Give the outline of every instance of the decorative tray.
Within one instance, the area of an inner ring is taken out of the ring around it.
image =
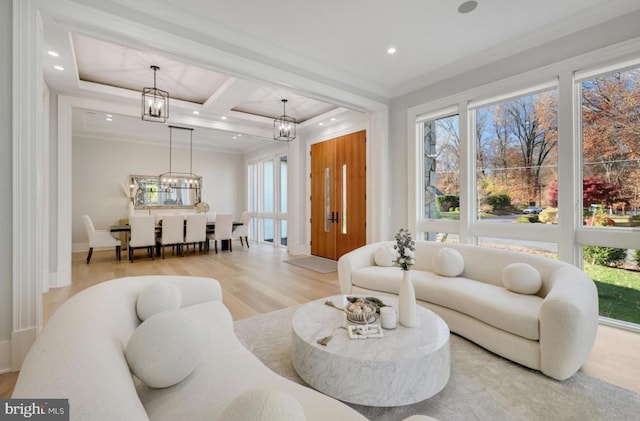
[[[380,338],[384,337],[383,330],[379,324],[371,324],[367,325],[350,325],[347,327],[349,339],[357,339]]]

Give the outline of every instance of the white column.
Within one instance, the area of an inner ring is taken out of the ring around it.
[[[50,286],[55,287],[67,286],[71,284],[72,230],[72,105],[73,99],[65,96],[58,96],[58,145],[57,156],[58,160],[57,169],[57,250],[57,269],[56,284]]]
[[[42,322],[42,285],[43,277],[42,254],[42,221],[44,220],[43,189],[45,178],[40,164],[43,158],[42,104],[43,92],[41,53],[42,34],[40,18],[31,0],[14,0],[13,5],[13,123],[12,154],[13,188],[12,196],[13,208],[13,249],[12,278],[13,294],[11,356],[13,369],[19,368],[26,354],[36,337]]]
[[[389,146],[388,131],[388,108],[383,111],[377,112],[370,115],[370,127],[367,138],[368,147],[367,152],[368,156],[367,163],[367,212],[369,216],[367,222],[367,243],[388,240],[390,211],[388,200],[388,191],[391,178],[388,172],[389,164],[388,160],[389,155],[388,150]]]

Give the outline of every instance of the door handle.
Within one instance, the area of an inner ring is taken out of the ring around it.
[[[334,222],[337,224],[339,223],[339,213],[340,212],[336,211],[335,220]]]

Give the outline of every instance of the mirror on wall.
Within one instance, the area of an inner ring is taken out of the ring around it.
[[[202,177],[190,175],[188,176],[177,176],[173,173],[171,177],[140,175],[130,175],[130,181],[131,197],[136,208],[160,207],[171,208],[176,208],[193,207],[201,201]]]

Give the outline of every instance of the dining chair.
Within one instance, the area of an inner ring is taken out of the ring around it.
[[[133,250],[137,248],[146,248],[150,257],[154,258],[154,253],[153,249],[155,245],[155,227],[156,223],[155,216],[136,216],[128,218],[131,229],[129,244],[128,251],[129,249],[129,259],[132,264],[134,255]]]
[[[248,232],[250,217],[249,211],[242,211],[240,218],[241,226],[238,226],[233,229],[232,234],[233,239],[239,239],[241,243],[241,246],[244,246],[243,241],[243,237],[246,244],[249,249]]]
[[[217,213],[214,211],[209,211],[211,212],[207,212],[206,214],[208,222],[214,222],[216,221]]]
[[[218,240],[223,241],[228,240],[229,247],[229,251],[232,251],[232,235],[233,219],[233,215],[229,214],[219,214],[216,218],[215,228],[215,232],[207,236],[208,240],[213,240],[216,254],[218,253],[217,244]]]
[[[186,221],[186,234],[184,238],[184,242],[186,246],[187,256],[189,253],[189,245],[193,243],[195,251],[195,243],[199,243],[199,248],[202,249],[202,245],[207,241],[207,223],[208,219],[206,214],[188,214]],[[206,254],[207,248],[205,244],[205,252]]]
[[[115,247],[117,260],[121,260],[121,241],[113,237],[109,231],[105,230],[96,230],[92,221],[88,215],[83,215],[82,217],[85,227],[89,242],[89,249],[86,261],[89,265],[94,248],[107,247]]]
[[[181,253],[181,247],[184,241],[184,215],[165,215],[162,219],[162,226],[161,233],[158,244],[162,249],[162,259],[165,259],[165,250],[167,245],[173,246],[176,250],[177,255]]]

